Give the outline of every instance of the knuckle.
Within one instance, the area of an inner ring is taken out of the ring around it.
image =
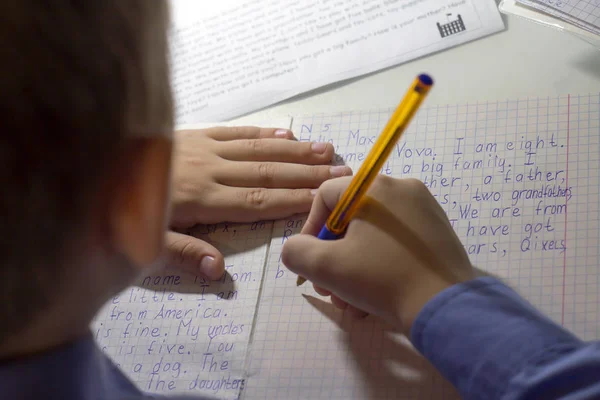
[[[189,258],[190,254],[193,250],[193,245],[189,242],[180,241],[174,242],[171,248],[171,261],[180,265],[185,264],[187,258]]]
[[[240,135],[243,132],[241,127],[235,126],[234,127],[230,127],[229,129],[232,134],[236,136]]]
[[[257,132],[257,135],[262,138],[270,138],[274,137],[275,132],[279,130],[281,128],[265,128],[259,127],[261,128],[256,128]]]
[[[260,163],[257,167],[257,174],[259,179],[263,184],[267,184],[273,181],[274,178],[276,173],[276,169],[274,164],[268,163]]]
[[[263,141],[259,139],[250,139],[246,141],[246,144],[248,148],[249,153],[253,155],[259,154],[262,152],[263,148]]]
[[[415,178],[408,178],[403,180],[405,187],[411,191],[418,193],[422,193],[429,190],[428,189],[422,181]]]
[[[285,191],[285,197],[286,197],[288,201],[295,201],[301,199],[307,198],[308,200],[309,198],[312,203],[312,197],[306,189],[289,189]]]
[[[405,192],[416,195],[420,195],[429,191],[423,182],[415,178],[407,178],[399,179],[387,176],[379,175],[374,182],[373,186],[376,191],[381,192],[398,191]]]
[[[325,196],[329,196],[334,195],[337,203],[339,201],[347,187],[348,187],[351,181],[352,177],[342,177],[338,178],[324,181],[319,187],[319,191]]]
[[[246,192],[245,199],[246,203],[253,208],[257,209],[261,209],[265,208],[267,201],[268,196],[267,189],[263,188],[254,188]]]
[[[328,180],[324,182],[319,186],[319,191],[325,191],[323,192],[334,190],[338,186],[334,180]]]
[[[386,176],[382,175],[378,175],[373,182],[373,192],[378,193],[384,193],[392,189],[394,184],[398,185],[397,184],[397,180],[393,178]]]
[[[329,176],[329,167],[327,166],[305,166],[306,174],[311,180],[316,181],[322,181],[326,180]]]
[[[302,157],[306,157],[306,160],[315,159],[321,159],[326,152],[322,154],[315,153],[313,150],[313,142],[291,142],[297,154]]]
[[[345,176],[333,179],[329,179],[323,182],[320,186],[320,190],[331,191],[344,191],[348,187],[351,182],[353,177],[349,176]]]

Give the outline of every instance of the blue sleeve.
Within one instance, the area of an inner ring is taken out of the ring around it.
[[[417,317],[411,331],[411,340],[415,346],[458,390],[463,399],[549,399],[562,398],[572,400],[600,398],[600,343],[585,343],[543,315],[511,289],[494,278],[484,277],[450,287],[429,301]]]

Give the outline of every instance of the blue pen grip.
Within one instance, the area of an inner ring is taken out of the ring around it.
[[[325,240],[335,240],[339,238],[340,236],[332,232],[328,229],[326,225],[324,225],[318,235],[318,239]]]

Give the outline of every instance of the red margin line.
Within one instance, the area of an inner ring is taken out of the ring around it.
[[[565,303],[566,270],[567,244],[567,239],[568,217],[567,219],[568,211],[568,193],[567,191],[569,187],[568,179],[569,175],[569,150],[570,128],[570,93],[568,96],[568,103],[567,126],[567,138],[566,161],[566,177],[565,200],[565,215],[564,238],[564,243],[565,249],[563,255],[563,272],[562,295],[562,304],[561,323],[564,327]]]

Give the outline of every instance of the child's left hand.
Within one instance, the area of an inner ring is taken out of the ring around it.
[[[252,222],[260,220],[282,218],[295,214],[309,211],[314,195],[314,190],[327,179],[352,174],[349,167],[330,167],[334,151],[332,144],[297,142],[289,130],[251,127],[221,128],[175,132],[175,142],[171,228],[185,229],[194,225],[223,222]],[[171,266],[176,265],[211,278],[219,278],[224,270],[223,256],[217,249],[205,242],[187,235],[169,232],[166,241]]]

